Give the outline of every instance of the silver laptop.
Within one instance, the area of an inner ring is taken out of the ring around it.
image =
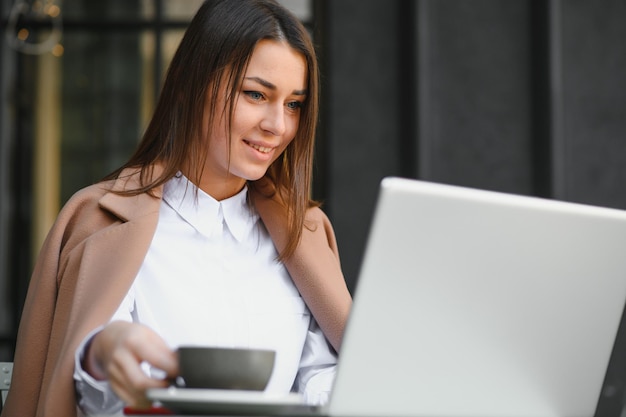
[[[626,212],[617,210],[397,178],[383,179],[340,356],[337,377],[329,405],[320,409],[307,409],[303,412],[336,417],[363,416],[464,417],[593,417],[597,404],[626,298]],[[278,398],[249,402],[244,412],[286,415],[302,413],[292,396],[285,409]],[[212,412],[211,401],[204,399],[193,411]],[[237,413],[232,402],[216,411],[226,414]]]

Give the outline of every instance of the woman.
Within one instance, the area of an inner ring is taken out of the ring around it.
[[[146,388],[167,386],[166,378],[178,375],[174,349],[181,344],[209,344],[250,347],[269,347],[277,350],[277,363],[268,389],[278,391],[299,390],[313,402],[323,402],[332,382],[333,370],[351,300],[341,272],[333,230],[325,214],[309,199],[318,99],[318,71],[313,47],[305,29],[289,12],[271,0],[209,0],[200,7],[172,60],[155,113],[137,150],[130,160],[100,183],[79,191],[64,207],[43,246],[32,277],[18,335],[12,386],[2,417],[69,416],[84,412],[112,413],[124,406],[147,407]]]

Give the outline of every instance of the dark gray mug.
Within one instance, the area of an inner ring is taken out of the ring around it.
[[[180,373],[186,388],[235,389],[246,390],[264,390],[272,374],[275,360],[275,351],[271,350],[188,346],[182,346],[177,349]]]

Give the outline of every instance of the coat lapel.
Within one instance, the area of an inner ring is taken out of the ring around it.
[[[304,300],[332,346],[338,351],[340,347],[345,325],[351,306],[351,298],[342,273],[334,232],[326,215],[318,208],[311,208],[307,212],[301,239],[292,256],[284,260],[284,264]],[[252,201],[279,252],[285,248],[289,237],[287,208],[279,199],[277,194],[267,197],[265,191],[258,191],[253,188],[250,193]]]
[[[90,331],[107,323],[129,290],[143,262],[157,225],[161,191],[160,187],[155,198],[144,193],[134,196],[124,196],[109,191],[98,201],[102,216],[114,216],[110,226],[90,236],[71,250],[59,288],[55,312],[54,326],[52,330],[49,358],[58,357],[59,361],[48,361],[43,384],[49,387],[46,398],[39,405],[39,410],[65,408],[66,393],[73,391],[73,380],[72,376],[74,353],[80,343]],[[112,190],[118,191],[138,186],[138,175],[128,176],[122,175],[115,183]]]

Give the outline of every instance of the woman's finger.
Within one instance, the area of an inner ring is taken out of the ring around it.
[[[126,404],[134,407],[151,405],[146,396],[146,389],[151,388],[158,388],[168,386],[168,381],[152,378],[143,371],[142,363],[146,362],[153,367],[161,369],[170,377],[178,375],[178,367],[176,355],[167,345],[161,337],[148,327],[136,323],[120,322],[113,322],[104,328],[94,339],[92,343],[92,350],[97,362],[101,367],[110,383],[113,390]]]
[[[134,334],[132,338],[129,338],[127,347],[138,360],[149,363],[152,367],[157,368],[163,371],[170,377],[174,377],[178,375],[178,361],[176,355],[159,335],[150,329],[142,326],[141,330]]]

